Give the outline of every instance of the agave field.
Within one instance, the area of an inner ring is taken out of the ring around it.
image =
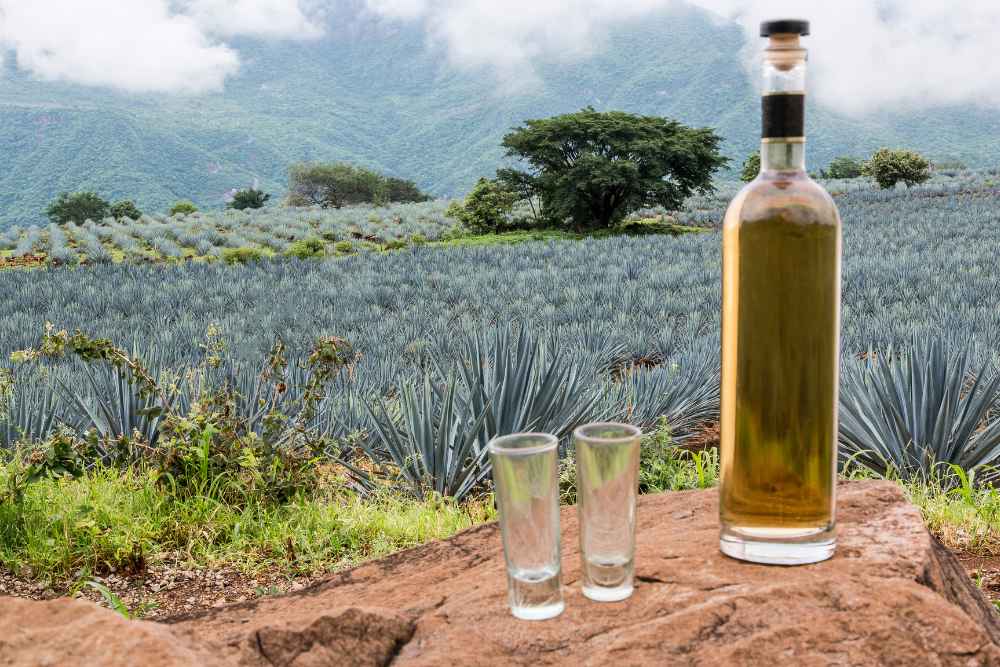
[[[177,383],[178,401],[188,401],[206,384],[227,383],[244,398],[241,408],[253,413],[263,390],[260,369],[276,338],[284,341],[292,358],[303,358],[320,335],[349,340],[355,354],[349,371],[336,377],[311,424],[336,442],[363,433],[364,446],[406,469],[429,440],[448,442],[459,462],[478,458],[488,435],[532,428],[568,435],[576,424],[591,419],[625,419],[647,426],[666,416],[680,438],[718,414],[720,239],[717,233],[521,243],[515,246],[447,247],[412,246],[399,252],[354,254],[327,261],[282,258],[234,267],[212,262],[158,265],[96,261],[94,267],[0,272],[1,354],[36,345],[46,323],[111,339],[142,357],[159,372],[201,368],[199,380]],[[842,440],[846,457],[864,451],[870,466],[927,475],[939,459],[974,466],[994,461],[1000,451],[998,355],[1000,344],[1000,276],[995,253],[1000,244],[1000,191],[990,172],[962,173],[911,190],[877,191],[851,181],[834,184],[844,226]],[[292,212],[191,216],[183,220],[38,229],[3,237],[21,251],[48,242],[52,253],[175,253],[205,245],[203,255],[226,245],[260,244],[280,252],[282,242],[319,233],[325,238],[423,236],[431,240],[449,232],[438,203],[384,210],[359,223],[357,212]],[[58,423],[111,436],[139,430],[155,441],[156,421],[140,414],[143,402],[116,371],[96,371],[68,361],[51,366],[15,365],[7,420],[0,423],[0,446],[23,436],[41,438]],[[695,201],[678,219],[719,220],[727,192]],[[466,476],[458,465],[436,474],[444,492],[462,495],[481,475]],[[308,372],[298,366],[280,400],[293,405]],[[205,365],[209,353],[221,355],[221,363]],[[414,468],[415,481],[428,473]]]
[[[215,258],[227,248],[254,248],[266,255],[283,254],[295,240],[318,239],[326,243],[346,242],[362,248],[376,248],[420,240],[437,240],[453,232],[456,223],[443,215],[448,202],[440,201],[416,204],[400,204],[379,208],[361,206],[337,210],[297,208],[199,213],[176,217],[144,216],[136,221],[87,221],[80,225],[0,229],[0,258],[43,257],[53,265],[102,264],[118,261],[141,262]]]

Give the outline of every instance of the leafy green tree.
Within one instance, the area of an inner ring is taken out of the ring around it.
[[[412,181],[382,175],[365,168],[347,164],[300,163],[291,166],[289,170],[289,194],[288,203],[293,206],[317,206],[325,208],[339,208],[343,206],[369,203],[381,205],[393,202],[415,202],[426,201],[430,198],[420,191]]]
[[[415,183],[411,181],[394,177],[385,177],[383,189],[386,202],[391,203],[422,202],[428,201],[432,198],[421,191]]]
[[[254,209],[262,208],[270,198],[270,194],[265,193],[261,190],[253,188],[241,190],[234,193],[232,201],[228,204],[228,208],[239,210]]]
[[[132,200],[124,200],[114,203],[110,208],[110,213],[111,217],[117,220],[129,219],[132,220],[137,220],[142,216],[142,212],[140,211]]]
[[[741,180],[744,182],[749,182],[754,180],[759,174],[761,167],[761,159],[759,151],[755,151],[749,155],[743,163],[741,173]]]
[[[462,203],[454,202],[447,208],[446,215],[459,221],[467,228],[478,233],[500,232],[510,228],[513,209],[518,200],[518,195],[496,179],[480,178]]]
[[[860,177],[862,175],[863,163],[860,161],[850,157],[845,157],[841,156],[831,161],[827,169],[820,172],[820,177],[828,179],[848,179]]]
[[[618,111],[599,112],[589,107],[578,112],[539,120],[530,120],[504,137],[503,143],[508,155],[529,163],[530,171],[521,173],[523,181],[540,200],[543,214],[558,224],[568,219],[581,229],[608,228],[623,220],[629,213],[646,206],[660,205],[668,209],[677,209],[694,191],[707,192],[712,190],[711,175],[728,161],[719,153],[720,138],[711,128],[695,129],[662,117],[640,116]]]
[[[927,181],[930,177],[930,162],[917,153],[909,150],[881,148],[863,165],[863,174],[872,178],[882,189],[890,189],[900,182],[905,183],[907,187]]]
[[[87,220],[99,221],[108,216],[110,209],[110,204],[93,192],[87,191],[74,193],[61,193],[58,197],[48,208],[46,212],[51,221],[61,225],[71,222],[82,223]]]

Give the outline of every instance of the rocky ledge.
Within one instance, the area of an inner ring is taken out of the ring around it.
[[[547,622],[518,622],[507,612],[503,560],[497,526],[487,525],[344,572],[301,592],[212,610],[159,623],[126,620],[79,599],[36,602],[0,597],[0,665],[243,665],[250,666],[387,665],[767,665],[1000,665],[1000,619],[954,558],[927,533],[917,509],[907,503],[895,484],[883,482],[852,482],[839,486],[839,547],[836,557],[822,564],[794,568],[765,567],[726,559],[717,550],[717,495],[713,490],[642,497],[638,514],[637,587],[630,601],[604,605],[586,600],[580,593],[575,509],[563,510],[563,543],[567,609],[561,617]]]

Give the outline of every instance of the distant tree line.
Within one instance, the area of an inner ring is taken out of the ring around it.
[[[881,148],[872,155],[870,159],[862,161],[851,157],[839,157],[832,160],[826,169],[819,170],[818,177],[826,179],[848,179],[867,176],[882,189],[891,189],[901,182],[908,187],[925,182],[930,178],[932,165],[927,159],[913,151],[898,149]],[[756,178],[761,169],[760,153],[756,151],[749,155],[742,165],[741,178],[744,182],[750,182]]]
[[[339,208],[343,206],[362,204],[386,205],[391,203],[428,201],[430,197],[419,190],[414,182],[380,174],[368,169],[347,164],[299,163],[289,168],[289,194],[286,204],[290,206],[319,206],[325,208]],[[50,220],[56,224],[81,223],[87,220],[99,221],[108,218],[138,220],[143,214],[132,200],[123,200],[112,204],[91,190],[73,193],[63,192],[45,211]],[[233,191],[227,207],[236,210],[260,209],[271,200],[272,195],[254,187]],[[189,215],[199,211],[192,201],[180,200],[169,209],[169,216]]]

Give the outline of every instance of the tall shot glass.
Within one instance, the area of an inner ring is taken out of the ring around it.
[[[636,507],[641,430],[631,425],[612,423],[595,423],[578,427],[574,433],[577,467],[577,489],[583,594],[591,600],[602,602],[615,602],[628,598],[633,593]]]
[[[548,434],[526,433],[498,437],[489,442],[488,448],[493,468],[493,478],[499,509],[499,517],[508,577],[509,600],[512,614],[522,620],[544,620],[560,615],[564,609],[561,587],[561,568],[557,437]]]

